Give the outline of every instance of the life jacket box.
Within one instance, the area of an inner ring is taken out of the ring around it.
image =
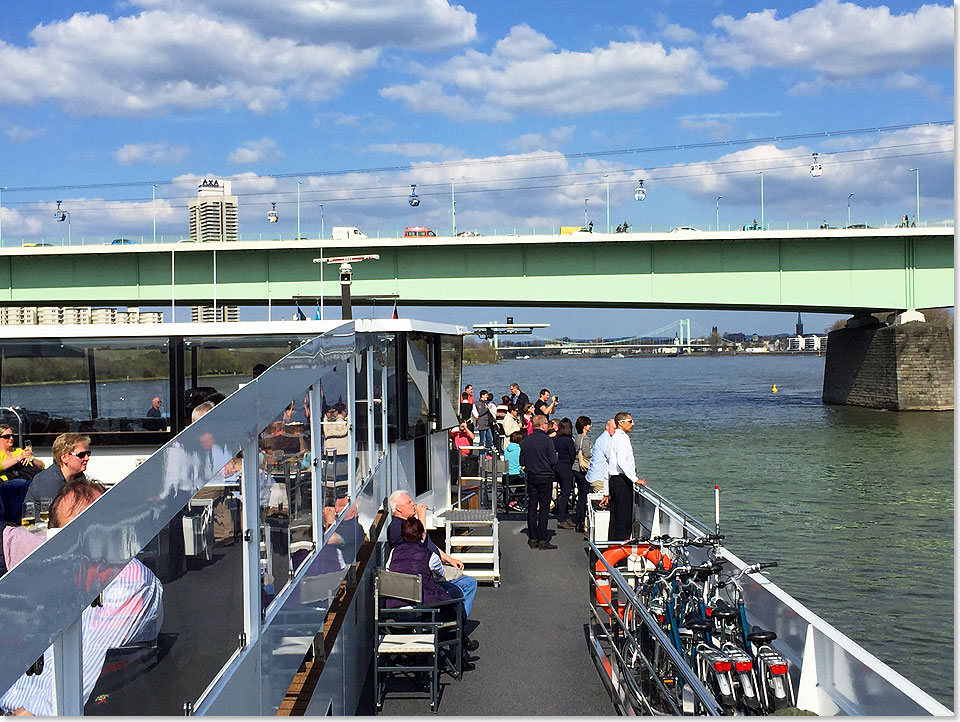
[[[603,497],[603,493],[590,493],[587,497],[587,502],[589,522],[589,532],[591,540],[595,542],[604,542],[608,541],[608,536],[610,517],[610,511],[598,508],[598,503]]]

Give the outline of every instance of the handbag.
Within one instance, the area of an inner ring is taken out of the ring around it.
[[[585,457],[582,452],[582,447],[585,437],[584,433],[581,437],[577,452],[577,469],[584,474],[589,469],[590,460]]]

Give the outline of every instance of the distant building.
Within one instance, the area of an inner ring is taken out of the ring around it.
[[[231,181],[218,179],[205,179],[198,187],[198,198],[189,202],[189,227],[190,239],[194,241],[234,241],[238,239],[238,197],[231,194]]]
[[[215,308],[211,306],[202,305],[191,307],[191,322],[196,323],[221,322],[235,322],[239,321],[239,306],[219,306]]]
[[[141,312],[138,307],[130,307],[125,311],[114,308],[70,307],[31,307],[11,306],[0,309],[0,325],[53,325],[151,323],[163,323],[163,312]]]

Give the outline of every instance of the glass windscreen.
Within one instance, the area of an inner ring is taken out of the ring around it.
[[[430,380],[432,361],[430,338],[410,333],[407,338],[407,376],[406,380],[407,388],[406,420],[408,437],[421,436],[428,433],[431,410]]]
[[[462,352],[463,345],[462,337],[457,336],[445,335],[440,337],[440,422],[440,428],[449,429],[458,426],[458,418],[460,395]]]
[[[211,400],[215,403],[234,392],[240,386],[250,381],[291,351],[299,346],[310,337],[280,338],[266,336],[262,337],[251,337],[185,338],[184,343],[184,416],[187,423],[192,408],[206,400]],[[297,420],[305,423],[302,406]]]
[[[39,446],[50,446],[57,435],[68,432],[90,435],[93,446],[105,445],[162,443],[170,436],[170,366],[169,343],[166,338],[70,340],[48,339],[19,342],[4,342],[0,348],[0,406],[16,408],[24,423],[23,434]],[[15,432],[20,428],[19,420],[12,412],[4,411],[2,421],[11,425]]]
[[[183,715],[183,702],[195,701],[239,646],[243,625],[240,460],[209,436],[198,461],[209,481],[103,592],[103,606],[86,609],[84,628],[84,663],[90,654],[103,654],[102,672],[84,708],[85,715],[120,716],[140,715],[148,708],[153,715]]]
[[[360,480],[365,479],[371,468],[371,462],[369,438],[369,397],[367,372],[368,368],[366,351],[356,354],[355,361],[355,383],[354,387],[355,409],[354,423],[356,451],[356,477]]]

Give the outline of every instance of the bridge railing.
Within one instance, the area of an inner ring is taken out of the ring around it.
[[[152,234],[118,234],[78,234],[70,236],[27,236],[4,234],[0,247],[18,247],[27,244],[47,244],[53,246],[91,246],[114,245],[114,240],[121,239],[137,244],[168,243],[191,243],[189,236],[180,234],[158,234],[155,241]],[[773,220],[755,228],[752,219],[742,223],[698,224],[681,226],[704,232],[724,232],[762,230],[818,230],[825,221],[829,229],[843,229],[848,225],[844,219],[827,219],[818,221],[790,220]],[[505,227],[483,227],[469,228],[470,232],[480,236],[499,236],[504,237],[534,235],[560,235],[560,226]],[[288,241],[297,238],[295,231],[290,233],[241,233],[236,240],[245,241]],[[866,220],[852,219],[851,227],[886,229],[902,227],[900,219],[870,219]],[[675,224],[638,224],[629,225],[629,233],[667,233],[679,227]],[[371,241],[381,238],[400,238],[403,234],[403,228],[369,230],[365,233]],[[922,220],[915,225],[919,228],[933,228],[954,227],[954,218]],[[322,237],[319,231],[300,236],[305,240],[316,240],[332,246],[338,243],[330,239],[329,232]],[[435,229],[438,237],[450,237],[450,228]],[[605,233],[603,229],[595,225],[593,233],[597,235]],[[460,228],[458,234],[465,230]]]
[[[48,714],[275,714],[307,651],[323,656],[323,622],[381,506],[388,484],[386,404],[371,403],[387,385],[387,367],[374,359],[387,340],[376,333],[356,333],[350,322],[304,344],[186,428],[0,579],[0,693],[8,689],[43,655],[51,696],[35,711]],[[97,683],[85,707],[83,663],[94,664],[88,643],[98,631],[82,620],[104,588],[134,559],[150,569],[163,587],[161,634],[108,652],[105,667],[91,670]],[[352,660],[370,660],[362,625],[344,625]],[[341,671],[327,681],[338,688],[331,696],[340,714],[355,680]],[[290,421],[283,413],[292,398],[307,421]],[[322,413],[329,406],[343,409],[346,417]]]

